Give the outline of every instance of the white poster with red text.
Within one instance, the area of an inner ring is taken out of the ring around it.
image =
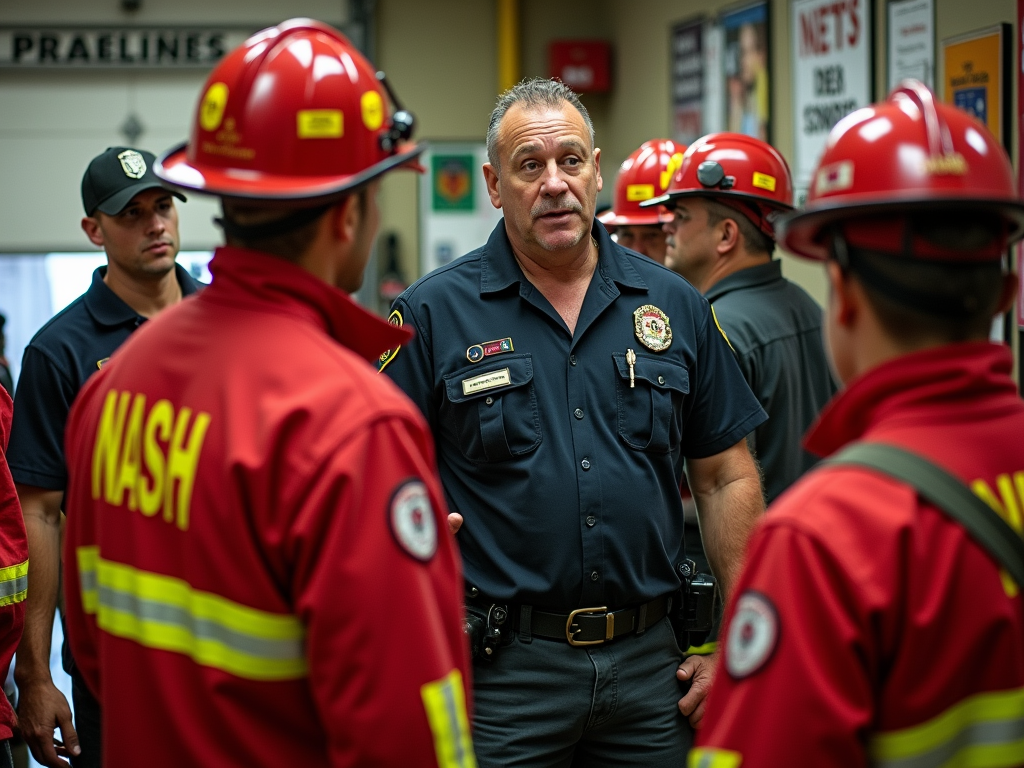
[[[803,204],[814,168],[824,149],[828,133],[839,120],[858,109],[870,105],[872,100],[871,0],[792,0],[792,66],[794,75],[794,120],[795,138],[794,177],[798,206]]]

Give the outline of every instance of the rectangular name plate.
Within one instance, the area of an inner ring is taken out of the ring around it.
[[[505,368],[497,371],[490,372],[462,380],[462,386],[464,395],[469,395],[483,391],[500,387],[505,386],[511,383],[509,368]]]

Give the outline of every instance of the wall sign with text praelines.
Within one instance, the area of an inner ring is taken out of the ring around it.
[[[80,27],[0,27],[0,69],[36,69],[209,68],[253,33],[254,28],[186,27]]]

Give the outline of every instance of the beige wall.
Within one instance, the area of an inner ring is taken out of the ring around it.
[[[602,198],[608,200],[617,167],[642,141],[669,133],[671,126],[669,95],[669,35],[672,24],[701,15],[712,16],[736,2],[726,0],[521,0],[523,76],[547,74],[547,47],[551,40],[594,37],[612,40],[614,76],[612,93],[583,97],[594,120],[606,184]],[[427,138],[481,138],[496,93],[495,0],[378,0],[379,59],[421,120],[421,136]],[[790,65],[790,0],[771,1],[771,52],[774,143],[789,161],[793,153],[792,76]],[[936,0],[936,45],[944,38],[1014,18],[1015,0]],[[417,236],[415,179],[396,177],[385,182],[385,227],[400,231],[407,277],[417,276]],[[876,98],[884,96],[886,73],[886,0],[874,0]],[[805,286],[819,301],[824,301],[825,285],[819,266],[783,256],[785,274]]]

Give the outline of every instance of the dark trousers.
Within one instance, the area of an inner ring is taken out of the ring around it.
[[[683,694],[674,673],[683,658],[667,618],[640,635],[628,635],[599,646],[573,647],[564,642],[535,638],[526,643],[517,636],[510,645],[498,649],[495,660],[474,663],[474,742],[480,768],[527,766],[534,768],[604,768],[632,766],[679,768],[685,764],[693,733],[676,705]]]
[[[74,723],[81,749],[81,755],[71,759],[72,768],[101,768],[102,763],[101,754],[101,713],[99,704],[75,669],[71,672],[72,682],[72,695],[74,706]]]

